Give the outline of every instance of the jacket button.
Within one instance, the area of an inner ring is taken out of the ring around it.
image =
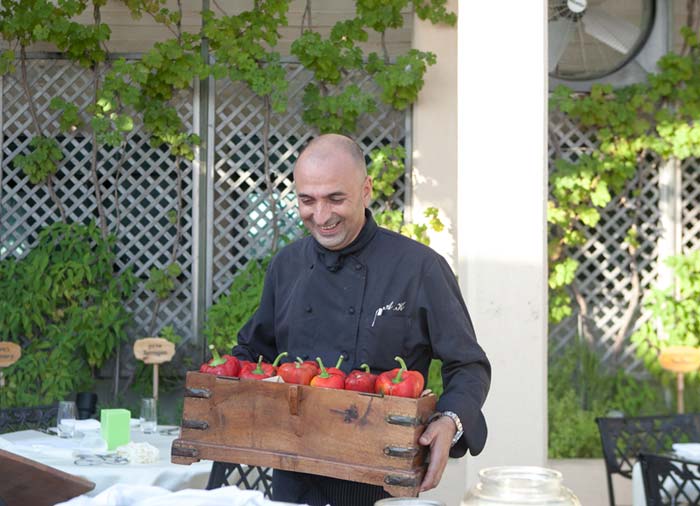
[[[355,267],[355,269],[359,271],[360,270],[363,268],[361,264],[356,264]]]
[[[312,312],[312,308],[311,306],[307,306],[305,309],[305,312],[310,313]]]
[[[354,307],[350,307],[348,310],[348,313],[352,315],[353,314],[355,314],[355,309]]]

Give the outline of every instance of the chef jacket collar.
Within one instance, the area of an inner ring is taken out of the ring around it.
[[[345,257],[363,249],[372,239],[376,233],[378,227],[372,216],[371,211],[365,207],[365,222],[358,236],[347,246],[339,250],[330,250],[320,245],[314,238],[314,242],[320,262],[331,272],[336,272],[342,268]]]

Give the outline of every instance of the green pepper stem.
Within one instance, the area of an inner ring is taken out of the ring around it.
[[[403,372],[407,370],[406,364],[403,358],[396,356],[394,360],[398,361],[401,367],[392,381],[394,384],[398,384],[402,382],[402,376]]]
[[[250,371],[254,374],[259,375],[263,375],[264,373],[264,369],[262,368],[262,364],[263,356],[259,354],[259,357],[256,368],[252,371]]]
[[[219,353],[213,344],[209,344],[209,348],[211,351],[213,358],[210,362],[209,365],[211,367],[216,367],[224,364],[228,361],[227,360],[221,357]]]
[[[320,367],[321,371],[318,376],[324,378],[328,378],[331,376],[327,371],[320,357],[316,357],[316,361],[317,361]]]
[[[300,357],[296,357],[295,364],[295,366],[297,369],[300,368],[303,363],[303,359]]]
[[[370,372],[370,368],[366,363],[362,363],[364,364],[361,364],[360,368],[364,370],[365,372],[369,374],[371,371]]]
[[[335,366],[335,368],[339,369],[344,359],[344,355],[341,354]]]
[[[282,358],[288,355],[288,352],[282,352],[276,357],[272,364],[273,367],[277,367],[281,358]]]

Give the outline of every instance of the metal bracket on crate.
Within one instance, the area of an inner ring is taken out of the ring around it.
[[[399,475],[385,475],[384,482],[388,485],[394,486],[411,487],[416,487],[421,483],[414,477]]]
[[[395,425],[411,427],[422,425],[421,421],[415,417],[403,415],[398,415],[390,414],[386,416],[385,421],[390,424]]]
[[[408,458],[412,458],[416,456],[420,451],[418,448],[410,447],[386,446],[384,449],[384,454],[391,457]]]
[[[185,397],[201,398],[205,399],[209,399],[212,395],[210,390],[202,388],[186,388],[184,394]]]
[[[192,420],[182,419],[182,428],[192,429],[199,430],[208,430],[209,426],[208,422],[204,421],[196,420]]]

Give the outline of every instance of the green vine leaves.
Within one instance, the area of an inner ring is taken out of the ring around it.
[[[578,153],[574,162],[558,158],[550,169],[551,198],[548,204],[550,275],[550,321],[558,322],[572,313],[568,289],[575,279],[578,263],[569,256],[570,250],[586,242],[585,232],[599,222],[600,213],[635,175],[640,161],[651,155],[663,160],[678,159],[700,156],[700,124],[696,119],[700,111],[700,48],[696,37],[687,27],[683,32],[690,49],[688,55],[668,54],[658,62],[659,73],[648,75],[648,81],[616,89],[608,85],[594,85],[589,94],[577,94],[562,85],[553,91],[550,101],[551,108],[562,112],[582,127],[596,132],[598,147]],[[627,234],[626,245],[633,255],[638,242],[637,228],[632,226]]]
[[[660,375],[663,371],[658,361],[658,353],[662,348],[672,345],[684,345],[697,347],[700,343],[700,252],[697,251],[689,254],[669,257],[666,263],[672,268],[677,281],[678,297],[673,288],[654,288],[645,300],[644,307],[651,317],[630,338],[637,346],[636,352],[643,360],[648,370]],[[664,331],[660,334],[656,329],[659,323]]]

